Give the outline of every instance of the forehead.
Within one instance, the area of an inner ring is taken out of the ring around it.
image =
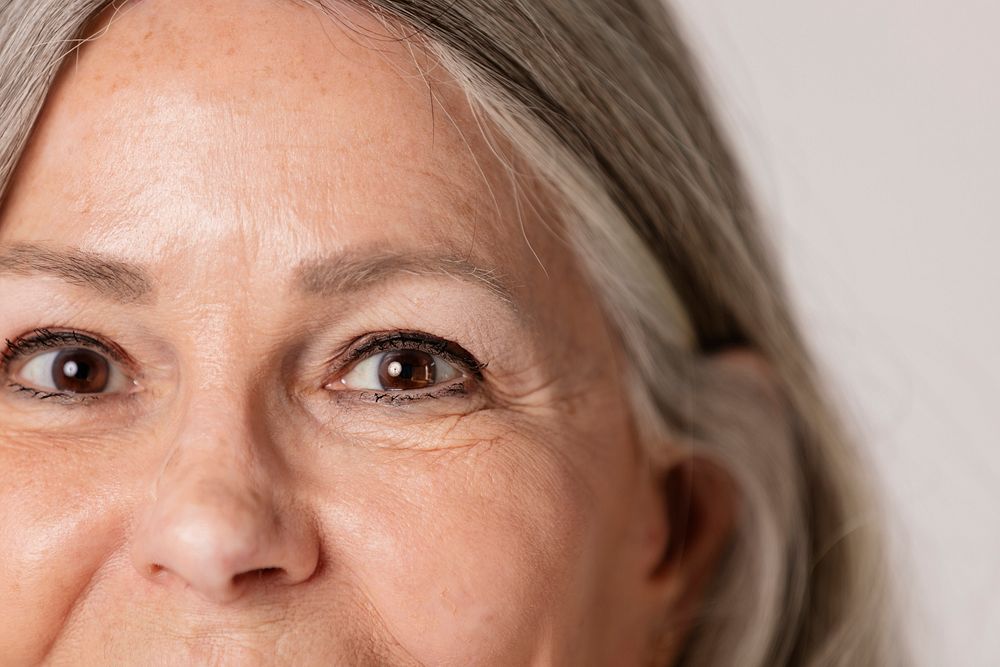
[[[79,247],[147,262],[184,249],[194,252],[221,242],[239,254],[277,247],[284,256],[383,243],[491,247],[499,253],[521,253],[511,221],[519,218],[509,176],[493,156],[462,93],[444,71],[410,43],[387,37],[386,28],[371,16],[346,4],[333,4],[340,21],[293,2],[254,0],[144,0],[105,15],[92,40],[64,65],[10,189],[0,232],[1,241],[72,239]]]

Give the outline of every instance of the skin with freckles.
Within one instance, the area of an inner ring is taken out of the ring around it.
[[[438,67],[428,79],[409,45],[381,40],[371,44],[315,11],[289,2],[147,0],[127,6],[64,66],[0,211],[0,339],[6,339],[0,391],[0,652],[6,664],[388,664],[397,665],[642,664],[657,629],[691,597],[699,559],[663,564],[672,536],[659,477],[636,440],[624,389],[624,367],[614,336],[565,245],[546,229],[543,210],[524,205],[457,88]],[[381,24],[345,4],[341,12],[377,33]]]

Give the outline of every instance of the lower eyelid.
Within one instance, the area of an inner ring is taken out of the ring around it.
[[[419,392],[415,391],[393,392],[365,390],[351,390],[345,391],[341,390],[332,392],[337,395],[338,400],[356,400],[376,404],[396,406],[411,404],[416,401],[429,400],[438,400],[469,395],[468,380],[464,379],[432,390]],[[340,396],[340,394],[351,394],[354,396]]]
[[[138,378],[116,367],[112,382],[115,388],[102,393],[73,393],[34,387],[19,381],[4,369],[0,373],[0,381],[15,395],[33,400],[69,406],[78,405],[87,405],[99,402],[104,403],[117,402],[131,397],[143,391],[143,387]]]
[[[101,399],[102,395],[95,394],[91,395],[83,394],[77,395],[58,392],[48,392],[40,390],[14,382],[6,382],[7,388],[11,390],[15,395],[22,395],[34,401],[43,401],[55,403],[62,405],[78,405],[91,403]]]

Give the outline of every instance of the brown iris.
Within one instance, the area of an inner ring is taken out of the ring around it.
[[[398,350],[385,353],[379,365],[378,373],[380,382],[383,388],[387,390],[404,390],[425,388],[434,384],[436,377],[434,356],[420,350]]]
[[[81,394],[93,394],[103,392],[107,387],[110,376],[110,369],[108,361],[97,353],[87,349],[78,348],[64,350],[58,354],[53,364],[52,371],[53,386],[61,392]]]

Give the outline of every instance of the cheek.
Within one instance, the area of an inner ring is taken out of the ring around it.
[[[13,664],[31,664],[39,660],[43,651],[51,644],[76,601],[123,539],[123,520],[112,509],[115,495],[108,480],[102,478],[106,471],[94,469],[81,453],[87,444],[80,441],[47,437],[44,443],[38,442],[40,437],[8,433],[0,435],[0,645]]]
[[[593,470],[580,465],[577,454],[596,444],[582,442],[579,432],[557,428],[518,429],[510,426],[491,437],[479,427],[475,439],[455,437],[462,445],[450,449],[380,453],[368,476],[359,476],[356,487],[342,474],[337,500],[322,501],[332,569],[342,568],[371,601],[390,635],[423,664],[527,664],[558,651],[581,641],[574,633],[590,605],[607,541],[606,516],[596,508],[611,498],[597,498]],[[622,443],[604,441],[601,446],[624,449]]]

